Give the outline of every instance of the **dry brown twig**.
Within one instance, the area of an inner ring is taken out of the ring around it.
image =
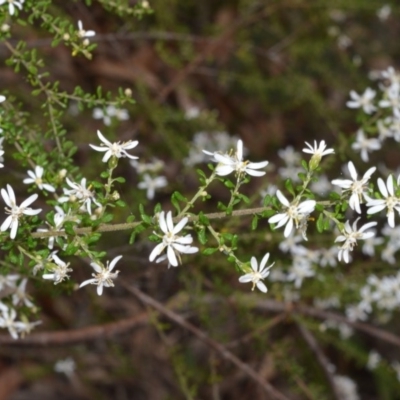
[[[233,364],[264,389],[265,393],[272,397],[272,399],[283,400],[290,400],[285,396],[279,392],[270,384],[262,379],[254,370],[219,343],[210,338],[207,334],[188,322],[178,314],[162,305],[162,304],[144,293],[137,288],[132,286],[124,285],[127,290],[138,298],[143,303],[155,309],[175,323],[189,331],[199,339],[205,343],[211,348],[216,351],[219,355]]]
[[[343,400],[338,390],[337,386],[335,382],[333,373],[331,371],[329,359],[325,355],[319,346],[316,339],[312,334],[305,326],[298,322],[297,326],[304,340],[315,355],[328,381],[332,391],[333,396],[337,400]]]

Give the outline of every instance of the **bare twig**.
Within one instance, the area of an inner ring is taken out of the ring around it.
[[[24,338],[18,340],[12,339],[10,335],[0,335],[0,345],[14,346],[19,347],[46,346],[46,347],[55,346],[63,346],[86,342],[96,339],[104,339],[111,338],[120,334],[126,333],[144,324],[148,323],[149,318],[147,313],[142,313],[133,317],[111,323],[87,327],[74,330],[68,330],[53,332],[46,332],[34,333]]]
[[[145,304],[152,307],[178,325],[189,331],[217,352],[221,356],[232,363],[254,381],[258,383],[263,388],[265,392],[274,399],[283,400],[290,400],[285,396],[276,390],[273,386],[263,379],[251,368],[223,346],[209,337],[207,334],[188,322],[181,316],[165,307],[160,303],[151,297],[145,294],[137,288],[132,286],[124,285],[127,290],[133,294]]]
[[[343,400],[339,392],[334,380],[334,376],[332,372],[331,373],[330,363],[328,359],[323,352],[319,346],[315,338],[309,330],[302,324],[298,323],[297,325],[300,332],[303,338],[310,348],[315,355],[319,363],[323,370],[331,388],[333,395],[336,400]]]
[[[264,300],[257,303],[255,308],[276,312],[281,312],[286,311],[288,314],[293,313],[309,316],[324,320],[329,320],[329,319],[344,323],[358,330],[366,333],[393,345],[400,347],[400,337],[369,324],[360,322],[354,322],[350,321],[344,316],[336,313],[318,309],[310,306],[291,304],[287,304],[273,300]]]

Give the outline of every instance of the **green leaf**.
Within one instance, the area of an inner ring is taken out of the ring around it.
[[[210,255],[214,254],[217,250],[218,252],[218,248],[207,248],[203,250],[202,253],[202,254],[206,255]]]
[[[331,192],[329,195],[330,200],[335,201],[336,201],[340,200],[341,196],[336,192]]]
[[[197,235],[198,235],[198,239],[201,244],[204,245],[207,243],[207,238],[206,231],[204,228],[200,230]]]
[[[288,192],[294,196],[295,196],[295,193],[292,182],[290,179],[286,179],[285,184],[285,186]]]
[[[209,224],[209,220],[204,214],[201,210],[198,215],[199,221],[202,225],[208,226]]]
[[[306,171],[308,172],[308,165],[306,161],[304,159],[303,161],[302,159],[301,164],[305,170]]]
[[[229,180],[224,180],[223,182],[226,187],[230,189],[234,189],[235,187],[235,185]]]
[[[252,219],[251,228],[253,230],[255,230],[256,229],[258,225],[258,221],[259,219],[258,215],[254,215]]]
[[[321,213],[318,218],[316,222],[316,226],[319,233],[322,233],[324,230],[324,217],[322,213]]]

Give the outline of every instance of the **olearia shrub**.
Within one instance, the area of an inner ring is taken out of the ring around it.
[[[346,105],[358,126],[353,135],[338,134],[335,141],[315,136],[278,149],[268,158],[246,146],[246,135],[230,135],[223,130],[218,114],[192,105],[185,100],[190,94],[177,93],[185,104],[183,112],[170,110],[164,115],[161,110],[169,95],[153,100],[141,79],[158,91],[160,78],[148,75],[139,77],[135,91],[137,104],[129,85],[116,89],[101,85],[78,86],[62,80],[62,68],[46,50],[26,39],[35,34],[46,39],[54,52],[67,63],[102,68],[101,44],[123,18],[143,24],[146,19],[160,18],[160,26],[169,24],[167,15],[157,16],[157,2],[152,9],[148,2],[98,1],[70,2],[77,6],[111,15],[101,34],[81,19],[72,20],[65,9],[48,0],[0,1],[0,41],[7,56],[5,69],[19,84],[5,88],[0,97],[1,195],[5,214],[0,229],[2,259],[0,270],[0,326],[18,343],[52,328],[48,320],[41,320],[43,293],[70,298],[83,295],[103,323],[109,322],[99,310],[99,298],[135,294],[150,307],[156,304],[145,295],[146,285],[130,277],[147,268],[165,270],[164,282],[150,294],[163,300],[179,289],[183,295],[167,307],[156,305],[157,310],[204,340],[204,336],[168,310],[194,309],[198,324],[213,332],[207,343],[215,350],[208,373],[196,370],[179,344],[169,351],[180,388],[187,398],[194,398],[201,381],[222,379],[213,359],[223,353],[230,334],[222,328],[234,324],[228,314],[209,312],[226,299],[236,306],[238,332],[251,330],[240,345],[253,338],[275,364],[263,378],[232,354],[227,359],[247,373],[272,398],[285,399],[297,392],[312,398],[358,399],[357,379],[340,362],[341,355],[377,378],[376,392],[390,400],[399,386],[400,364],[386,349],[383,355],[361,336],[369,334],[399,347],[400,338],[393,333],[400,303],[400,275],[396,269],[396,254],[400,249],[400,172],[386,164],[385,150],[400,143],[400,75],[393,66],[373,72],[371,87],[351,89]],[[175,60],[171,48],[158,43],[159,56],[168,67],[180,68],[185,55],[195,66],[193,39]],[[278,340],[265,333],[284,320],[297,332]],[[258,87],[255,73],[244,84],[233,82],[232,87],[242,93]],[[191,145],[184,150],[185,137],[171,132],[179,123],[193,133]],[[76,368],[72,359],[57,362],[55,370],[71,376]],[[238,71],[256,67],[239,50],[237,55]],[[332,33],[341,51],[349,45],[344,34]],[[151,320],[164,341],[169,328]],[[287,393],[279,380],[287,375],[292,392]],[[293,73],[290,78],[307,87],[302,77]],[[140,125],[131,120],[142,113],[147,115]],[[274,92],[273,82],[267,80],[264,90]],[[300,49],[292,55],[298,62],[304,56]],[[299,339],[309,347],[308,351],[296,347]],[[330,360],[325,351],[330,347],[337,350]],[[314,106],[321,100],[315,93],[309,103]],[[270,339],[267,350],[261,340],[264,334]],[[288,362],[288,355],[294,352],[295,363]],[[244,2],[240,7],[251,9],[251,2]],[[220,77],[227,86],[232,77]],[[278,17],[272,29],[278,31]],[[268,12],[280,5],[274,2]]]

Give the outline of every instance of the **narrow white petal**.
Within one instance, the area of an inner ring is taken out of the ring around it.
[[[380,178],[378,178],[378,186],[381,193],[385,198],[389,195],[385,184],[383,180]]]
[[[266,253],[261,261],[260,266],[260,272],[264,270],[265,266],[268,261],[270,254],[268,253]]]
[[[111,271],[112,271],[115,266],[119,260],[124,256],[121,255],[116,257],[110,262],[108,270]]]
[[[86,280],[80,284],[79,288],[80,288],[89,284],[96,283],[97,281],[98,280],[93,278],[91,279]],[[49,278],[44,278],[47,279]],[[52,273],[51,275],[53,275]]]
[[[258,177],[262,176],[266,174],[266,172],[262,171],[253,170],[248,168],[247,166],[245,169],[245,172],[249,175]]]
[[[351,176],[354,181],[356,181],[358,175],[353,163],[350,161],[348,164],[348,168]]]
[[[102,134],[99,130],[97,130],[97,134],[99,138],[103,143],[109,147],[113,146],[112,145],[111,142],[108,141]]]
[[[289,201],[287,199],[282,193],[280,190],[277,190],[276,194],[280,202],[287,207],[291,206],[290,205]]]
[[[244,275],[240,277],[239,278],[239,282],[244,283],[251,282],[252,280],[253,274],[247,274],[245,275]]]
[[[152,262],[153,262],[156,257],[163,251],[165,247],[163,243],[161,242],[153,249],[149,257],[149,261]]]
[[[12,217],[11,215],[6,218],[6,219],[2,224],[0,228],[0,230],[4,232],[5,231],[10,227],[12,221]]]
[[[167,214],[166,221],[167,226],[168,230],[168,232],[173,232],[174,226],[173,222],[172,213],[170,210]]]
[[[267,288],[264,283],[261,280],[257,282],[256,285],[258,289],[264,293],[267,293]]]
[[[172,232],[175,234],[181,231],[186,224],[187,224],[189,218],[185,217],[173,228]]]
[[[291,232],[292,232],[293,226],[293,220],[291,219],[290,218],[286,226],[284,231],[284,235],[286,238],[289,237]]]
[[[13,239],[15,238],[17,233],[18,227],[18,221],[14,220],[15,221],[12,221],[11,225],[10,238]]]
[[[253,256],[251,259],[251,268],[254,270],[252,271],[258,272],[258,264],[256,258]]]
[[[21,203],[20,208],[24,208],[29,206],[31,204],[38,198],[38,194],[33,194]]]
[[[160,229],[161,229],[163,233],[167,234],[168,233],[168,229],[165,218],[165,212],[163,211],[161,211],[159,217],[159,221]]]
[[[242,161],[243,157],[243,144],[242,140],[238,140],[237,145],[237,157],[238,161]]]
[[[167,253],[169,263],[173,266],[178,266],[178,262],[173,248],[172,246],[168,246]]]

